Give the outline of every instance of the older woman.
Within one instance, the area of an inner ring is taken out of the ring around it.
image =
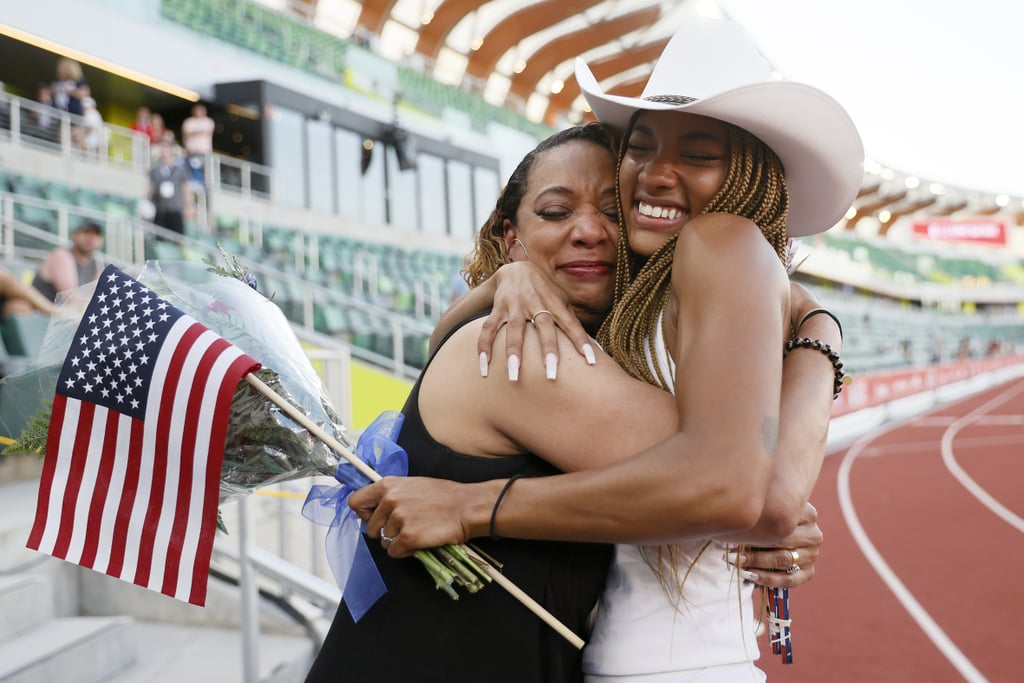
[[[440,346],[417,381],[404,408],[405,421],[398,441],[409,453],[410,473],[468,482],[554,474],[560,469],[583,467],[601,448],[598,464],[630,455],[674,431],[675,413],[668,394],[629,379],[608,359],[602,369],[617,376],[627,400],[650,403],[650,410],[636,415],[609,401],[593,407],[599,420],[620,423],[620,436],[609,435],[600,440],[587,428],[582,405],[577,418],[580,441],[545,439],[556,425],[551,407],[558,398],[529,391],[524,382],[512,396],[508,382],[482,380],[475,361],[466,366],[483,320],[480,315],[461,324]],[[373,550],[389,591],[355,624],[345,608],[340,609],[306,681],[570,681],[582,678],[579,651],[496,585],[455,602],[434,588],[417,562],[393,561],[375,544]],[[483,233],[514,223],[522,232],[515,251],[557,271],[559,264],[585,261],[595,266],[585,274],[569,271],[559,280],[582,317],[593,311],[594,329],[610,306],[616,237],[613,159],[607,134],[597,125],[559,132],[526,156],[511,177]],[[582,634],[602,588],[612,549],[606,545],[523,541],[499,544],[483,539],[478,544],[503,562],[503,572],[574,632]],[[591,396],[603,379],[599,371],[580,378],[591,383]]]

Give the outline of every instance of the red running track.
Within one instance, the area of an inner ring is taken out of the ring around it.
[[[813,580],[790,593],[794,663],[784,666],[761,641],[761,665],[771,683],[917,682],[938,683],[963,681],[1024,682],[1024,618],[1024,525],[1024,379],[1017,379],[905,421],[882,426],[826,459],[812,501],[816,505],[825,540]]]

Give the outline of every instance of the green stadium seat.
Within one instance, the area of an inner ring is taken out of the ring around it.
[[[50,320],[50,316],[32,313],[5,316],[0,327],[4,345],[9,353],[16,356],[34,357],[42,346]]]

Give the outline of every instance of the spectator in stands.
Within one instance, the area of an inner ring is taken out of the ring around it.
[[[145,106],[138,106],[136,113],[135,118],[132,124],[131,129],[144,135],[152,142],[153,116],[151,110]]]
[[[60,58],[56,65],[57,78],[52,87],[54,103],[55,107],[76,116],[82,116],[84,112],[83,100],[91,94],[90,88],[84,77],[81,66],[77,61],[67,58]],[[71,127],[71,141],[78,149],[83,149],[83,127],[79,121],[72,120]]]
[[[50,83],[39,83],[37,90],[37,101],[40,106],[32,109],[27,118],[29,129],[23,132],[29,135],[51,142],[57,142],[59,138],[59,120],[54,109],[53,89]]]
[[[914,359],[913,346],[913,340],[909,338],[904,338],[899,341],[899,347],[901,356],[906,364],[913,364]]]
[[[102,248],[104,239],[102,227],[94,221],[86,219],[79,224],[70,235],[70,246],[55,248],[44,258],[32,282],[34,288],[51,301],[55,301],[59,293],[68,291],[97,278],[104,266],[96,253]]]
[[[970,359],[970,339],[967,337],[961,337],[958,342],[955,353],[957,361],[964,361]]]
[[[939,364],[942,360],[942,340],[941,336],[934,332],[931,332],[929,336],[928,347],[929,359],[929,363],[934,364]]]
[[[154,206],[153,223],[182,235],[185,231],[185,220],[193,216],[193,195],[189,186],[190,176],[178,159],[175,145],[164,142],[158,146],[159,159],[149,171],[149,188],[147,196]]]
[[[205,170],[207,159],[213,154],[213,137],[216,127],[214,120],[208,115],[205,105],[198,103],[191,108],[191,115],[182,122],[181,132],[182,142],[186,152],[186,160],[196,186],[200,189],[205,189]]]
[[[10,130],[10,101],[5,97],[6,93],[6,87],[3,81],[0,81],[0,129],[5,130]]]
[[[68,58],[60,58],[57,63],[56,69],[57,79],[52,86],[54,107],[75,115],[81,116],[84,110],[82,100],[91,94],[89,86],[84,77],[81,65],[77,62]]]
[[[151,117],[151,123],[149,132],[151,144],[154,145],[162,144],[165,138],[165,134],[167,131],[163,117],[158,113],[153,113]]]
[[[38,312],[49,315],[53,313],[54,309],[53,302],[45,297],[37,290],[31,286],[24,284],[16,275],[6,268],[0,267],[0,312],[3,316],[23,314]]]
[[[102,116],[97,108],[95,99],[88,95],[82,101],[84,122],[82,128],[81,143],[83,152],[92,157],[99,157],[104,148],[106,130]]]

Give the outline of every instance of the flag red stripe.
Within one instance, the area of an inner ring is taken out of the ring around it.
[[[108,504],[107,500],[116,451],[116,444],[118,433],[119,413],[107,410],[106,415],[106,428],[104,434],[104,442],[101,449],[96,481],[90,506],[86,530],[86,537],[79,564],[89,568],[94,567],[102,529],[102,520]]]
[[[128,450],[124,483],[117,511],[117,516],[114,526],[110,559],[107,569],[107,574],[120,578],[123,571],[133,511],[141,474],[141,454],[143,449],[144,435],[143,425],[139,421],[132,419],[130,444]]]
[[[36,550],[40,550],[40,545],[48,520],[48,511],[50,503],[51,490],[57,465],[60,439],[60,429],[53,427],[62,424],[68,398],[58,393],[54,399],[51,414],[51,427],[47,433],[46,452],[55,455],[44,458],[40,481],[35,520],[26,547]]]
[[[66,557],[74,529],[75,512],[92,433],[92,423],[95,405],[90,403],[81,403],[80,408],[67,482],[63,498],[63,508],[59,524],[59,531],[52,555],[59,558]]]
[[[217,511],[219,499],[219,486],[231,404],[238,385],[245,375],[258,369],[260,365],[244,353],[231,364],[218,390],[216,405],[212,418],[210,437],[211,453],[207,462],[205,495],[199,544],[195,556],[189,602],[193,604],[204,605],[207,589],[208,570],[216,531]]]
[[[175,596],[183,546],[192,503],[193,479],[196,475],[194,458],[182,457],[178,482],[177,500],[169,540],[162,589],[163,594]],[[202,388],[198,391],[193,390],[189,395],[183,429],[184,438],[191,440],[185,451],[192,452],[204,446],[194,443],[198,436],[200,419],[207,419],[206,415],[202,414],[202,403],[210,377],[212,367],[222,352],[231,346],[226,341],[218,339],[206,349],[196,369],[193,381],[193,388]]]
[[[173,422],[174,414],[173,407],[175,388],[181,388],[180,377],[183,364],[196,340],[206,330],[201,325],[193,324],[186,329],[171,356],[162,395],[158,397],[151,396],[150,400],[160,400],[160,405],[153,454],[151,481],[140,546],[139,558],[134,579],[135,584],[149,586],[155,538],[163,504],[167,474],[168,458],[173,457],[176,464],[185,459],[181,457],[181,446],[185,435],[180,429],[175,431]],[[189,388],[194,391],[194,385]]]

